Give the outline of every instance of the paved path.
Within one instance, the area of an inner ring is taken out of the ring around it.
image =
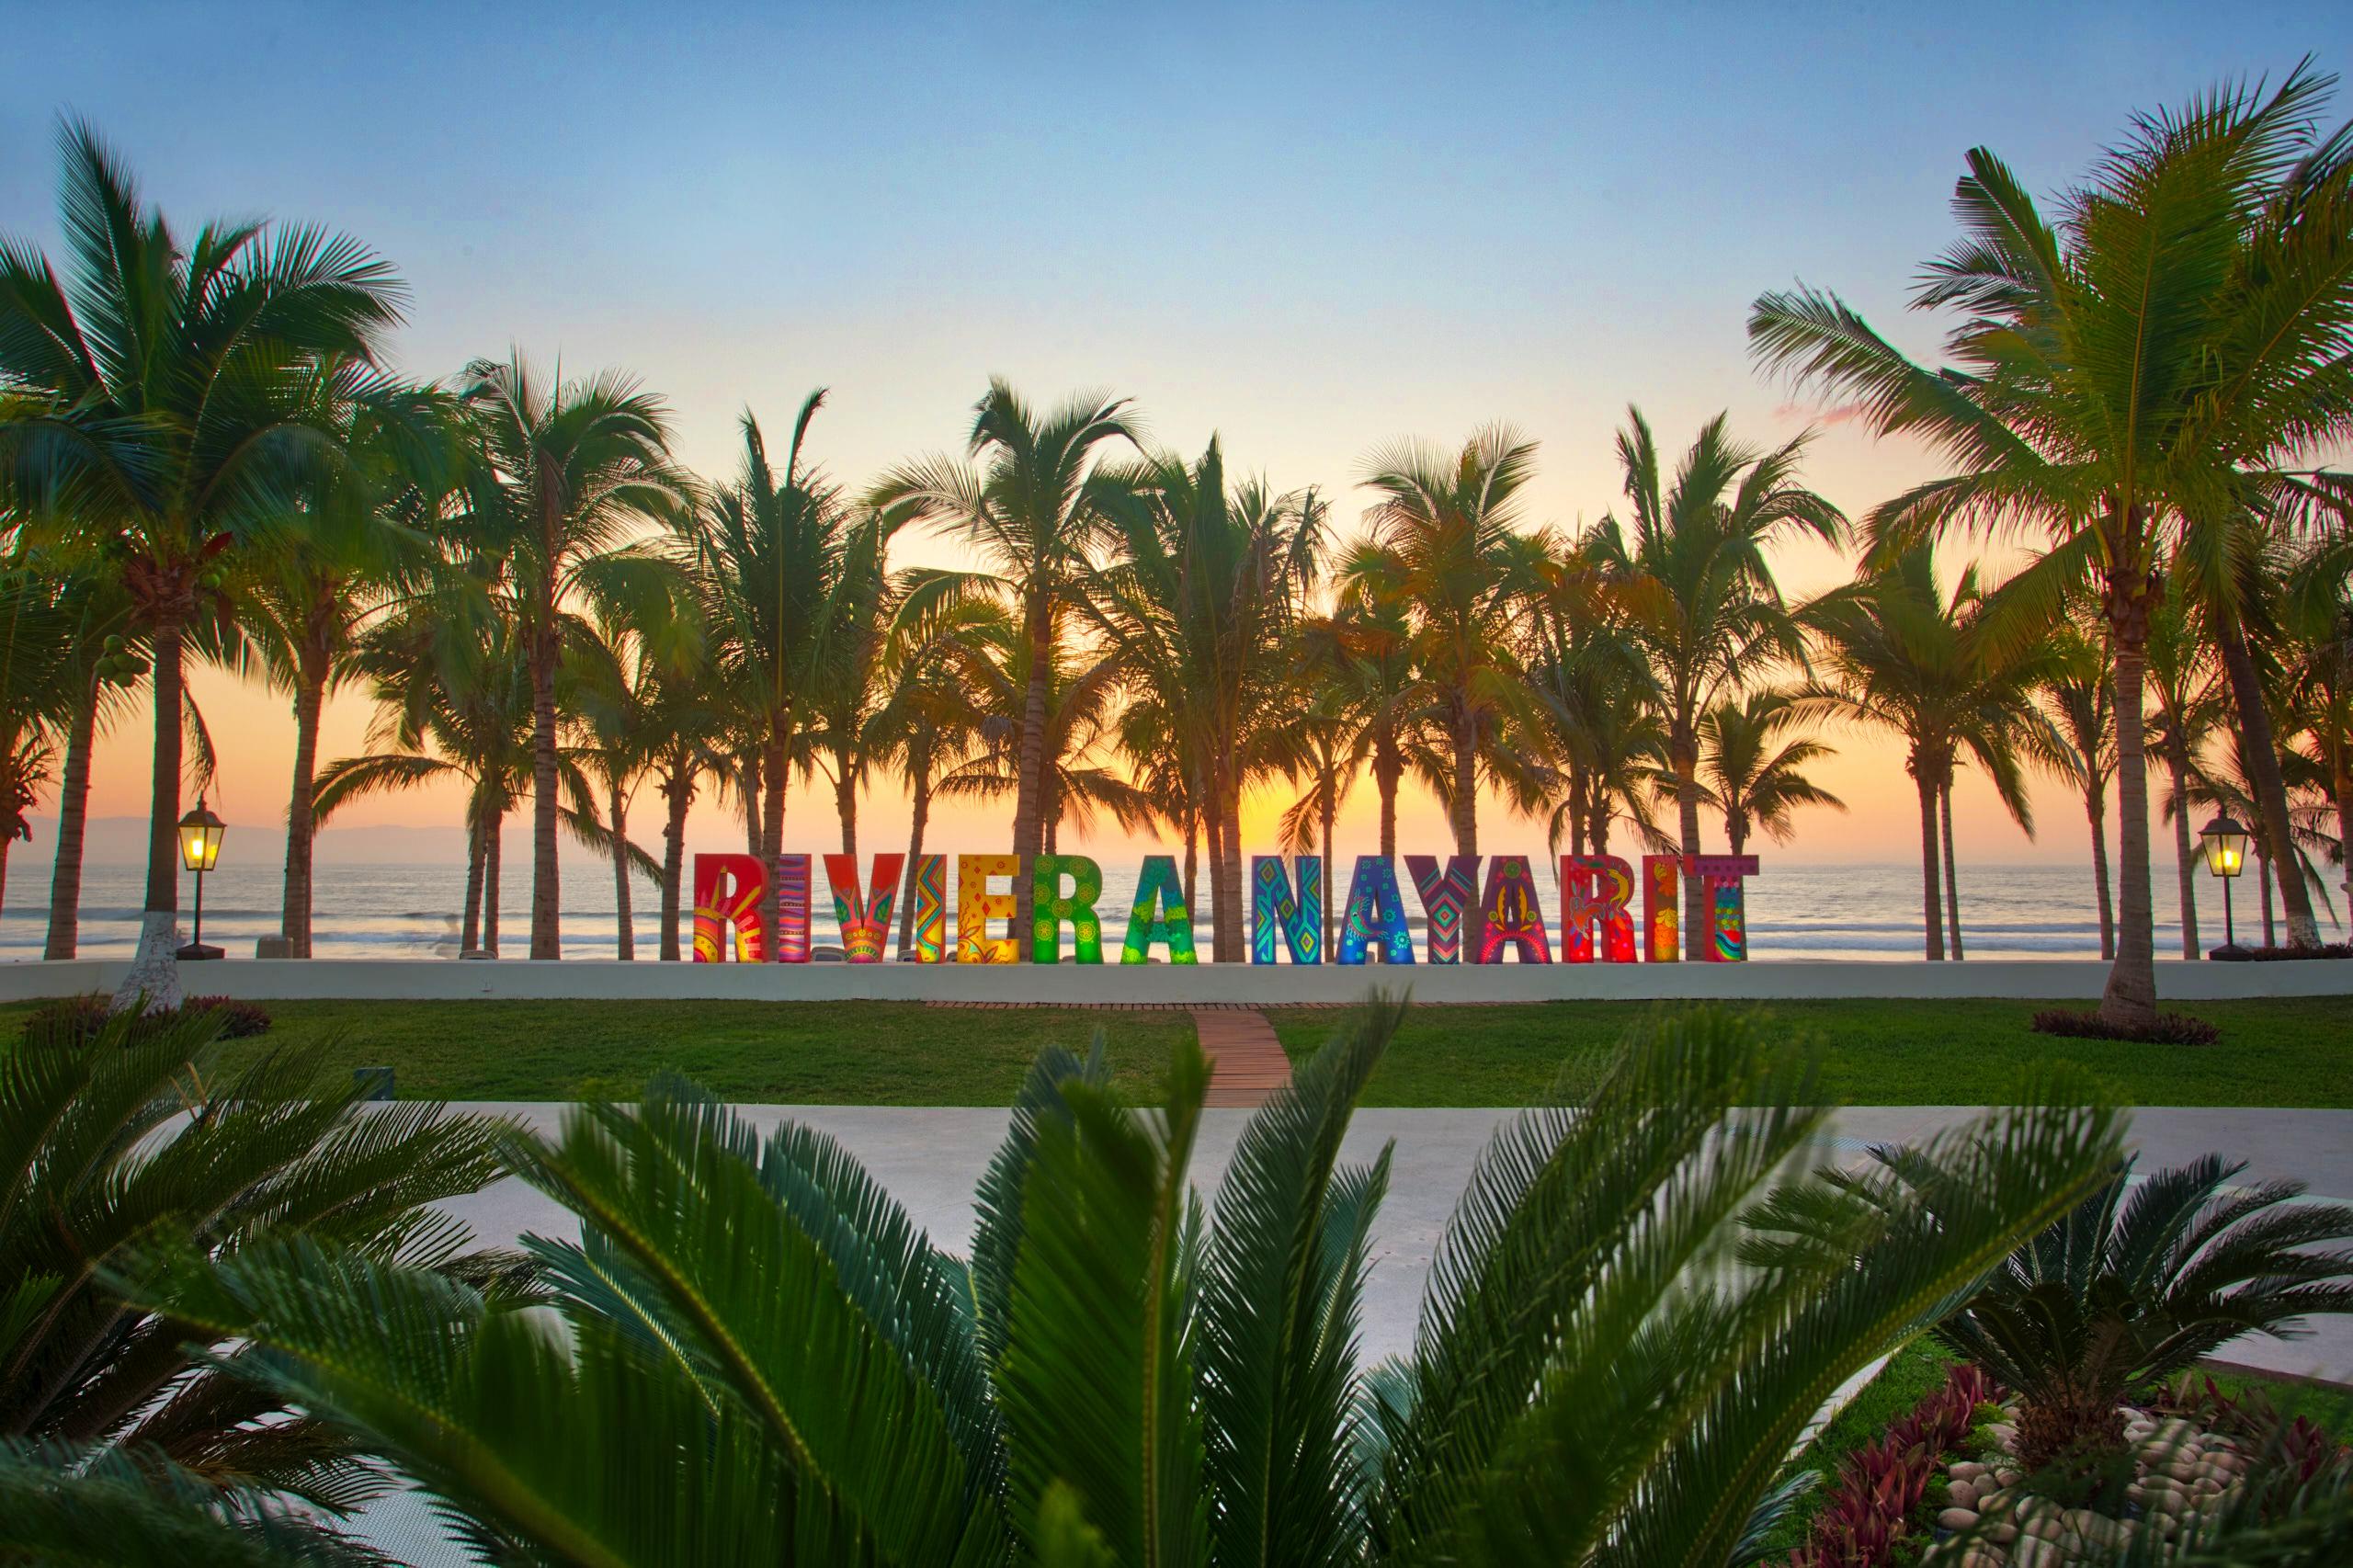
[[[1390,1192],[1376,1227],[1362,1332],[1366,1363],[1409,1348],[1433,1253],[1480,1151],[1509,1110],[1475,1109],[1368,1109],[1358,1112],[1342,1149],[1347,1162],[1370,1160],[1386,1142],[1394,1143]],[[972,1185],[1005,1134],[1006,1112],[982,1108],[745,1106],[739,1111],[763,1131],[789,1118],[832,1132],[860,1159],[937,1244],[961,1254],[971,1244]],[[2152,1108],[2137,1112],[2132,1131],[2144,1170],[2214,1151],[2248,1161],[2247,1181],[2281,1177],[2303,1181],[2314,1196],[2353,1201],[2353,1110]],[[2310,1336],[2288,1341],[2245,1340],[2229,1347],[2228,1358],[2250,1365],[2353,1382],[2353,1318],[2322,1318]],[[507,1244],[526,1230],[569,1236],[576,1227],[551,1201],[509,1179],[449,1205],[487,1244]],[[1857,1108],[1841,1113],[1824,1155],[1856,1159],[1870,1143],[1915,1140],[1978,1114],[1974,1108]],[[1196,1186],[1213,1198],[1248,1112],[1227,1108],[1206,1114],[1193,1165]],[[563,1108],[545,1103],[477,1105],[552,1130]]]
[[[1290,1081],[1290,1064],[1274,1030],[1263,1014],[1255,1008],[1199,1008],[1190,1010],[1200,1045],[1213,1071],[1204,1104],[1212,1108],[1254,1108]]]

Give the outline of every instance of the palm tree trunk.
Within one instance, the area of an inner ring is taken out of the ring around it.
[[[2277,948],[2273,890],[2277,877],[2275,869],[2276,863],[2268,853],[2258,857],[2258,883],[2262,925],[2266,948]]]
[[[1199,811],[1188,811],[1185,826],[1185,855],[1183,869],[1183,887],[1188,912],[1198,908],[1198,876],[1201,825]]]
[[[1452,825],[1458,854],[1477,857],[1477,744],[1475,718],[1467,712],[1458,715],[1454,725]]]
[[[1380,801],[1380,853],[1382,858],[1393,859],[1396,854],[1396,801],[1404,765],[1393,733],[1385,726],[1376,733],[1374,746],[1374,772]]]
[[[1957,867],[1952,828],[1951,801],[1951,783],[1949,777],[1938,787],[1938,800],[1948,939],[1952,960],[1959,961],[1964,958],[1961,927],[1958,908]]]
[[[52,960],[74,959],[78,943],[78,910],[87,814],[87,802],[100,684],[93,674],[72,722],[63,770],[59,799],[59,824],[51,882],[50,920],[43,958]]]
[[[2177,734],[2165,747],[2173,793],[2180,932],[2184,960],[2198,960],[2200,957],[2195,883],[2196,864],[2188,820],[2188,769],[2186,749]]]
[[[913,937],[915,889],[930,804],[931,780],[927,756],[919,761],[911,760],[908,767],[913,778],[913,805],[909,846],[904,875],[904,889],[900,909],[899,950],[903,960],[908,957]]]
[[[1582,770],[1572,767],[1568,772],[1565,809],[1569,825],[1572,855],[1582,858],[1586,852],[1587,837],[1587,824],[1590,809],[1586,800],[1586,781]]]
[[[1925,955],[1929,961],[1942,961],[1946,956],[1942,932],[1936,787],[1922,775],[1926,769],[1915,770],[1915,784],[1919,801],[1921,827]]]
[[[486,836],[480,801],[470,801],[467,823],[468,867],[461,928],[460,955],[480,950],[486,853]]]
[[[1212,962],[1229,961],[1224,944],[1224,917],[1227,896],[1224,886],[1225,862],[1223,839],[1224,824],[1222,804],[1222,787],[1212,773],[1204,823],[1211,885]],[[1188,898],[1188,913],[1198,917],[1199,906]]]
[[[741,788],[745,834],[746,852],[756,860],[762,859],[762,795],[760,775],[763,763],[759,756],[756,753],[738,756],[737,776]]]
[[[840,821],[843,852],[855,859],[857,853],[858,803],[855,779],[845,764],[835,782],[836,807]]]
[[[297,733],[290,801],[281,906],[281,934],[289,958],[307,959],[312,956],[313,867],[315,818],[313,799],[318,734],[325,681],[324,661],[305,657],[299,672],[295,705]]]
[[[1246,896],[1239,822],[1240,782],[1237,770],[1230,770],[1221,808],[1224,822],[1223,852],[1226,901],[1218,906],[1218,924],[1225,931],[1226,961],[1240,963],[1247,960],[1244,910]]]
[[[660,962],[682,961],[681,926],[684,860],[684,835],[691,801],[695,766],[691,760],[677,761],[663,785],[666,806],[664,868],[662,893]]]
[[[554,691],[555,638],[552,606],[542,606],[542,626],[534,637],[530,672],[533,688],[533,877],[530,911],[530,958],[538,961],[561,959],[559,863],[558,859],[558,779],[557,718]]]
[[[2112,616],[2110,624],[2117,627],[2114,657],[2120,820],[2120,901],[2117,952],[2098,1014],[2104,1021],[2130,1028],[2146,1028],[2156,1017],[2150,874],[2144,716],[2145,655],[2145,611],[2142,613],[2137,635],[2132,624]]]
[[[153,639],[153,744],[151,771],[151,809],[146,881],[141,932],[136,954],[112,1000],[117,1010],[142,1004],[147,1012],[178,1006],[183,994],[176,964],[177,839],[182,765],[184,684],[184,631],[177,618],[166,613],[156,619]]]
[[[2109,869],[2105,835],[2105,790],[2097,777],[2086,788],[2085,801],[2091,837],[2093,868],[2095,872],[2102,960],[2114,960],[2117,953],[2115,915],[2110,891]]]
[[[483,926],[483,950],[494,958],[498,957],[501,894],[501,854],[505,802],[499,802],[485,824]]]
[[[785,812],[789,757],[784,732],[780,724],[762,762],[761,825],[758,848],[755,852],[764,869],[763,892],[759,904],[761,926],[771,956],[778,949],[780,911],[780,890],[775,866],[781,846]]]
[[[1326,964],[1333,961],[1336,924],[1339,907],[1337,892],[1338,866],[1336,845],[1336,778],[1327,779],[1322,797],[1321,843],[1324,858],[1324,875],[1322,939],[1319,953]]]
[[[1670,759],[1677,783],[1680,853],[1688,858],[1702,853],[1699,834],[1699,791],[1696,778],[1697,744],[1689,720],[1678,717],[1674,722],[1670,741]],[[1694,946],[1706,927],[1705,887],[1699,878],[1687,876],[1684,880],[1685,908],[1680,944],[1687,959],[1699,956]],[[1941,943],[1932,937],[1930,957],[1942,957]],[[1929,795],[1923,793],[1923,813],[1930,812]],[[1930,897],[1933,904],[1935,891],[1931,878]]]
[[[2257,826],[2275,863],[2289,867],[2294,864],[2294,847],[2283,774],[2260,678],[2235,618],[2226,614],[2214,617],[2241,730],[2241,748],[2257,809]],[[2318,946],[2321,937],[2310,896],[2299,877],[2282,875],[2279,883],[2290,946]]]
[[[1053,652],[1049,607],[1041,595],[1028,608],[1030,659],[1018,746],[1013,852],[1021,859],[1014,881],[1017,909],[1013,930],[1026,933],[1032,927],[1033,907],[1030,865],[1042,847],[1046,831],[1044,779],[1048,685]]]
[[[634,960],[633,914],[626,824],[626,800],[624,792],[617,783],[609,791],[609,808],[617,904],[617,959],[627,961]]]
[[[2337,749],[2338,762],[2334,779],[2334,795],[2339,824],[2340,862],[2346,872],[2344,884],[2348,896],[2348,911],[2353,913],[2353,745]]]

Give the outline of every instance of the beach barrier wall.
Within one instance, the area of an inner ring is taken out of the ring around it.
[[[1984,998],[2091,1003],[2100,996],[2109,968],[2103,960],[1981,960],[1962,962],[1756,960],[1738,964],[1657,963],[1345,966],[1274,964],[1018,965],[809,962],[801,964],[324,959],[228,960],[183,964],[180,976],[186,992],[259,1001],[303,999],[454,1000],[470,998],[961,1002],[1051,1005],[1325,1005],[1356,1001],[1372,987],[1406,990],[1425,1005],[1649,999]],[[2178,1002],[2290,996],[2353,996],[2353,959],[2270,962],[2161,961],[2155,966],[2160,998]],[[0,962],[0,1002],[113,991],[128,968],[127,960]]]

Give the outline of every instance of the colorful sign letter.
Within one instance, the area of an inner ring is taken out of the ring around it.
[[[898,853],[884,853],[875,856],[869,889],[860,892],[855,856],[828,852],[824,858],[846,962],[874,963],[883,960],[898,881],[905,856]]]
[[[1646,960],[1654,962],[1674,962],[1679,958],[1678,904],[1680,891],[1680,857],[1669,855],[1647,855],[1643,859],[1643,913],[1647,944]]]
[[[1298,888],[1296,899],[1280,856],[1253,856],[1252,862],[1251,961],[1255,964],[1277,963],[1277,930],[1294,964],[1320,964],[1323,924],[1322,857],[1303,856],[1296,858]]]
[[[1017,900],[1013,892],[994,892],[986,886],[990,877],[1017,877],[1021,870],[1019,858],[1012,854],[959,855],[958,859],[959,889],[957,907],[958,962],[1006,965],[1019,961],[1017,940],[1011,935],[989,936],[986,924],[993,919],[1011,920],[1017,916]]]
[[[1157,942],[1167,945],[1170,963],[1189,965],[1197,962],[1192,921],[1173,856],[1156,855],[1146,857],[1140,869],[1135,898],[1122,947],[1121,962],[1126,965],[1149,962],[1151,947]]]
[[[1404,911],[1392,861],[1386,857],[1369,855],[1358,857],[1340,932],[1337,961],[1345,966],[1367,963],[1369,950],[1377,950],[1383,964],[1410,964],[1415,961],[1411,936]]]
[[[766,960],[759,905],[767,882],[760,860],[750,854],[697,854],[694,864],[692,947],[693,962],[724,962],[732,947],[733,961],[758,963]]]
[[[1523,856],[1497,856],[1491,861],[1483,905],[1482,928],[1476,961],[1481,964],[1500,964],[1506,947],[1515,949],[1521,963],[1551,963],[1552,956],[1547,926],[1529,858]]]
[[[806,854],[780,854],[776,860],[778,927],[774,962],[804,963],[811,961],[811,906],[813,870],[812,857]]]
[[[1052,965],[1060,961],[1061,930],[1065,921],[1072,926],[1075,962],[1098,965],[1102,960],[1100,922],[1094,906],[1102,891],[1101,869],[1094,859],[1079,855],[1040,855],[1033,860],[1032,887],[1033,918],[1031,962]],[[1061,885],[1065,876],[1074,884],[1067,893]]]
[[[916,858],[912,873],[909,895],[909,925],[900,952],[901,961],[933,963],[944,961],[947,956],[946,894],[947,856],[926,853]]]
[[[1633,922],[1628,909],[1634,893],[1634,870],[1624,859],[1612,856],[1563,856],[1560,861],[1563,903],[1560,959],[1566,963],[1591,963],[1597,959],[1594,927],[1599,926],[1598,959],[1609,962],[1634,962],[1636,959]]]
[[[1697,956],[1704,961],[1745,962],[1746,951],[1743,877],[1759,872],[1757,856],[1693,856],[1686,860],[1687,871],[1700,881],[1704,891],[1703,906],[1710,926],[1695,942]]]
[[[1425,912],[1425,961],[1433,964],[1456,964],[1461,962],[1467,919],[1477,893],[1478,857],[1456,855],[1448,858],[1443,874],[1438,870],[1436,857],[1409,854],[1404,860]]]

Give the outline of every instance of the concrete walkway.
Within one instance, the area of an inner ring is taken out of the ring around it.
[[[1492,1109],[1370,1109],[1358,1112],[1343,1147],[1344,1161],[1369,1161],[1386,1142],[1394,1143],[1390,1190],[1374,1233],[1374,1263],[1366,1291],[1362,1350],[1367,1364],[1410,1346],[1433,1255],[1480,1151],[1511,1111]],[[962,1254],[972,1242],[973,1183],[1005,1135],[1007,1114],[998,1109],[746,1106],[738,1111],[764,1131],[790,1118],[840,1138],[939,1246]],[[2300,1179],[2313,1196],[2353,1201],[2353,1110],[2152,1108],[2136,1113],[2132,1134],[2144,1171],[2214,1151],[2249,1162],[2244,1180]],[[2249,1339],[2230,1346],[2226,1358],[2251,1366],[2353,1383],[2353,1318],[2324,1318],[2309,1336],[2287,1341]],[[487,1244],[508,1244],[526,1231],[571,1236],[577,1226],[557,1205],[510,1179],[449,1205]],[[1871,1143],[1915,1140],[1979,1114],[1975,1108],[1858,1108],[1842,1113],[1822,1154],[1835,1160],[1859,1159]],[[1212,1199],[1248,1112],[1228,1108],[1207,1112],[1193,1165],[1195,1183]],[[540,1129],[553,1130],[564,1108],[546,1103],[476,1104],[468,1108],[508,1114]]]

